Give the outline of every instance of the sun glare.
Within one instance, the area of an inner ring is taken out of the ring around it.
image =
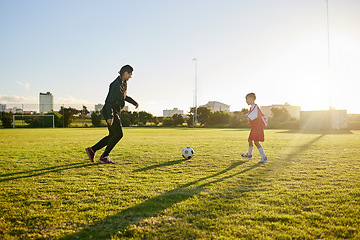
[[[317,36],[298,42],[292,46],[292,48],[284,55],[293,61],[284,62],[283,69],[292,69],[286,71],[293,73],[288,74],[292,76],[292,81],[287,85],[289,102],[301,106],[303,110],[327,110],[331,107],[337,109],[344,109],[350,112],[360,112],[360,107],[357,106],[355,98],[357,95],[356,83],[360,81],[360,74],[358,73],[360,58],[360,46],[354,37],[346,35],[335,35],[331,38],[330,45],[330,65],[328,65],[328,56],[323,37]]]

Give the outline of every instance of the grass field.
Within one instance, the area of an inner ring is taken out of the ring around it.
[[[303,133],[285,130],[266,130],[264,148],[270,161],[265,164],[258,164],[259,153],[254,150],[254,159],[245,161],[240,156],[247,148],[248,129],[187,129],[125,128],[123,140],[116,146],[111,155],[116,165],[91,164],[84,150],[107,134],[107,128],[86,128],[82,129],[0,129],[0,239],[221,239],[360,239],[360,149],[360,131]],[[188,161],[181,158],[181,149],[190,145],[196,152],[196,156]]]

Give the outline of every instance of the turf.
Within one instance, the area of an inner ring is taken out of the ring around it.
[[[360,239],[360,169],[359,165],[360,131],[322,132],[302,132],[283,130],[266,130],[264,148],[270,162],[258,165],[259,153],[255,150],[253,160],[243,160],[239,155],[247,150],[248,129],[190,129],[124,128],[124,137],[110,154],[116,165],[90,163],[84,150],[107,134],[106,128],[88,128],[84,129],[0,129],[0,239],[239,239]],[[181,156],[181,149],[188,145],[197,152],[194,158],[185,161]]]

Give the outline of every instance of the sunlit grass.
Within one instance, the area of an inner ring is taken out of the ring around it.
[[[239,155],[247,150],[248,129],[176,129],[126,128],[124,137],[110,154],[116,165],[102,165],[88,161],[84,148],[92,145],[107,133],[106,127],[80,129],[0,129],[0,187],[0,239],[120,239],[124,238],[145,239],[215,239],[219,238],[232,239],[246,238],[255,239],[286,239],[295,238],[306,239],[359,238],[360,208],[359,148],[360,142],[360,131],[303,133],[284,130],[266,130],[264,147],[269,159],[267,164],[258,164],[261,155],[255,150],[253,160],[245,161]],[[196,152],[194,159],[184,160],[181,156],[181,149],[190,145]]]

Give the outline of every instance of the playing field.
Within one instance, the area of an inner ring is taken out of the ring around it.
[[[107,134],[107,128],[87,128],[83,129],[0,129],[0,239],[217,239],[360,239],[360,131],[303,133],[285,130],[266,130],[264,148],[270,161],[265,164],[258,164],[260,156],[256,149],[252,160],[243,160],[240,155],[247,151],[248,129],[185,129],[125,128],[123,140],[116,146],[111,155],[116,165],[90,163],[84,150]],[[184,160],[181,156],[181,149],[190,145],[196,152],[194,159]]]

